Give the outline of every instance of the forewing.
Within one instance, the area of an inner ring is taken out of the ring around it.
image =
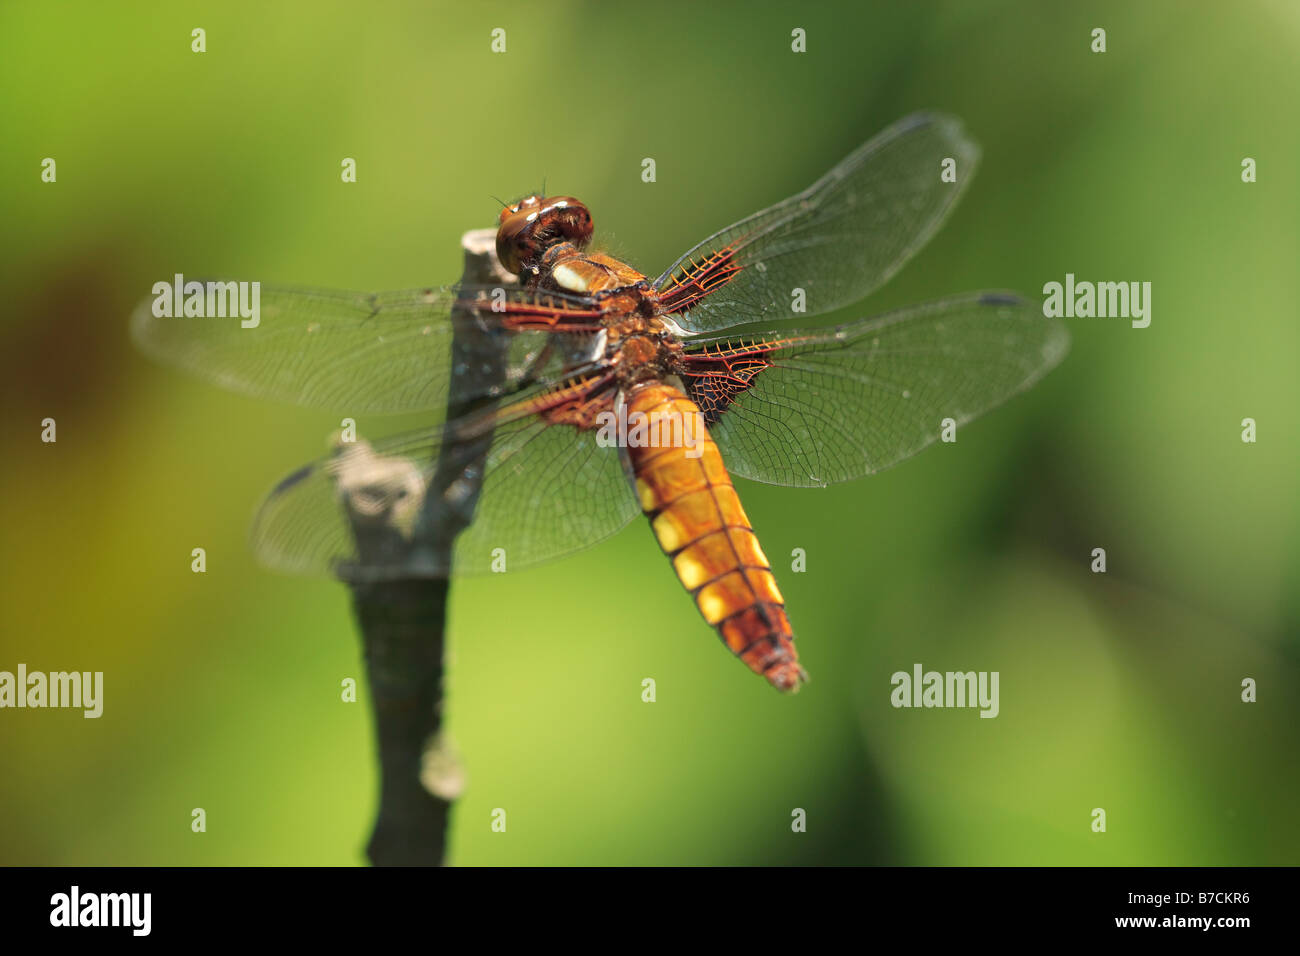
[[[1068,349],[1069,336],[1060,320],[1044,318],[1040,306],[1008,293],[975,293],[930,303],[828,329],[736,341],[717,339],[696,344],[684,363],[683,381],[703,412],[730,471],[745,478],[781,485],[820,486],[879,472],[915,454],[939,438],[944,418],[961,425],[1031,385],[1061,360]]]
[[[807,190],[718,232],[689,251],[654,282],[666,312],[677,314],[678,324],[688,332],[714,331],[738,325],[791,317],[801,289],[805,316],[823,313],[859,301],[890,278],[937,230],[968,183],[978,161],[979,149],[956,118],[923,112],[906,117],[861,146]],[[955,181],[944,181],[944,160],[954,160]]]
[[[372,294],[260,286],[260,316],[254,327],[245,327],[240,317],[156,317],[152,299],[141,304],[132,318],[132,337],[146,353],[204,379],[245,394],[355,414],[428,411],[444,415],[452,369],[453,308],[460,300],[466,321],[474,321],[489,348],[504,347],[509,358],[502,377],[488,388],[460,396],[464,400],[509,393],[524,383],[556,377],[577,358],[546,350],[552,336],[543,330],[521,331],[514,325],[572,317],[581,324],[593,321],[588,300],[500,287],[455,287]]]

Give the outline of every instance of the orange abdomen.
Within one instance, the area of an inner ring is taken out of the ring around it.
[[[780,690],[794,690],[806,678],[793,645],[793,634],[772,571],[739,500],[715,443],[709,437],[699,408],[679,389],[657,382],[638,387],[626,398],[629,423],[639,418],[652,424],[640,441],[631,428],[625,452],[632,469],[638,498],[661,546],[706,621],[717,629],[724,643],[751,668]]]

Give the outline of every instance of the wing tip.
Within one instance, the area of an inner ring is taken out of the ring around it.
[[[131,340],[140,350],[152,356],[156,356],[155,342],[150,333],[153,326],[153,316],[152,303],[156,300],[147,298],[140,301],[132,311],[128,325],[128,329]]]
[[[1058,318],[1042,315],[1041,308],[1037,302],[1015,292],[998,290],[978,293],[976,300],[979,305],[995,308],[1014,308],[1034,311],[1046,328],[1042,345],[1043,373],[1057,366],[1069,351],[1071,343],[1071,335],[1065,323]]]

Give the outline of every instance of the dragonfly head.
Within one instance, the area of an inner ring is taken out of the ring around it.
[[[572,197],[544,197],[532,195],[502,209],[496,243],[499,261],[509,271],[518,275],[527,270],[536,273],[541,258],[551,246],[567,241],[580,248],[584,247],[592,235],[592,220],[586,205]]]

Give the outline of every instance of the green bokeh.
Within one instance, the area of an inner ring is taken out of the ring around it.
[[[257,568],[244,546],[250,511],[275,478],[321,453],[335,417],[243,399],[153,365],[130,348],[125,319],[154,282],[177,272],[358,289],[402,288],[455,280],[461,231],[493,222],[495,202],[541,186],[584,198],[609,249],[652,275],[712,230],[803,187],[861,141],[911,110],[933,106],[960,116],[985,148],[982,170],[948,225],[861,313],[985,286],[1035,293],[1063,277],[1153,282],[1153,324],[1073,319],[1071,356],[1034,390],[903,467],[862,482],[816,492],[737,483],[780,578],[813,683],[785,700],[728,656],[698,617],[642,523],[582,555],[533,571],[458,582],[452,592],[448,718],[469,774],[451,834],[453,863],[1018,863],[1247,864],[1300,862],[1298,483],[1300,13],[1294,3],[1169,3],[965,3],[697,4],[4,4],[0,9],[0,172],[4,466],[0,473],[0,668],[104,670],[107,701],[99,721],[66,711],[0,711],[0,863],[202,864],[361,863],[377,788],[367,703],[340,703],[339,681],[362,673],[346,592],[335,583],[281,578]],[[941,670],[999,670],[1002,715],[891,709],[889,675],[918,663]],[[359,183],[339,183],[343,156],[358,159]],[[208,833],[190,833],[190,808],[207,809]],[[38,441],[42,418],[58,420],[58,444]],[[1259,681],[1258,703],[1239,702],[1242,677]],[[207,548],[208,573],[190,573],[191,548]],[[1089,831],[1091,808],[1108,810],[1108,833]],[[1108,30],[1108,53],[1089,52],[1092,28]],[[508,53],[490,53],[491,28],[506,28]],[[1242,418],[1258,420],[1259,443],[1240,442]],[[789,52],[793,27],[807,29],[808,53]],[[1093,547],[1107,549],[1107,574],[1089,572]],[[787,570],[792,548],[807,550],[806,574]],[[658,703],[640,702],[642,678],[657,679]],[[808,811],[808,833],[789,832],[794,807]],[[1258,160],[1258,183],[1239,180],[1245,156]],[[207,53],[189,51],[194,26],[207,29]],[[39,181],[45,156],[57,159],[57,184]],[[494,807],[509,812],[507,833],[490,832]],[[657,159],[658,182],[641,183],[644,156]],[[363,420],[368,435],[397,425]]]

